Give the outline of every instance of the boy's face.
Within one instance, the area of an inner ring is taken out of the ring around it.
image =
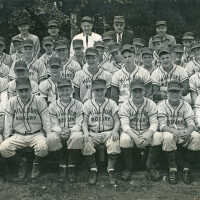
[[[87,22],[82,22],[81,25],[82,30],[84,34],[88,35],[91,34],[93,26],[91,23]]]
[[[24,34],[29,32],[29,30],[30,26],[28,24],[24,24],[19,26],[18,25],[18,29],[21,34]]]
[[[124,31],[125,27],[125,22],[114,22],[113,26],[116,33],[122,33]]]
[[[179,101],[182,97],[182,91],[180,90],[169,90],[168,93],[168,98],[171,102],[175,103],[179,102]]]
[[[151,66],[153,61],[153,55],[147,54],[143,54],[142,58],[143,62],[144,65],[147,66]]]
[[[28,88],[28,86],[25,88],[21,89],[17,89],[17,93],[22,101],[25,102],[27,102],[31,97],[31,95],[32,91],[30,85]]]
[[[34,49],[33,46],[23,46],[22,50],[23,54],[24,57],[27,58],[32,58],[34,53]]]
[[[71,97],[72,93],[73,93],[73,89],[72,86],[64,86],[62,87],[58,87],[58,90],[59,96],[61,99],[62,100],[69,99],[67,98]]]
[[[84,48],[82,47],[78,47],[80,48],[74,48],[75,55],[78,57],[81,56],[83,56],[84,52]]]
[[[47,44],[43,44],[43,48],[47,54],[52,54],[53,50],[54,50],[54,46],[53,43],[45,43]]]
[[[191,47],[194,42],[194,40],[183,40],[182,42],[184,47],[188,48],[192,48]]]
[[[97,66],[99,63],[98,64],[99,60],[98,55],[86,55],[86,61],[89,66]]]
[[[161,36],[165,34],[166,34],[167,30],[167,27],[165,25],[161,25],[157,27],[156,26],[156,30],[157,34],[161,35]]]
[[[53,37],[58,36],[59,32],[59,28],[57,27],[48,27],[48,31],[49,35]]]
[[[97,88],[92,90],[94,94],[94,97],[97,99],[101,99],[105,98],[106,90],[107,92],[106,87],[101,87],[103,88]]]
[[[172,58],[171,54],[167,54],[169,53],[161,55],[159,59],[161,63],[161,65],[165,68],[170,68],[172,64],[173,61]]]
[[[57,55],[63,60],[63,59],[67,57],[68,59],[69,55],[69,51],[68,48],[60,48],[55,50]]]

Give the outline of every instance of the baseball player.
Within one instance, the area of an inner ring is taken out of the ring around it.
[[[147,146],[151,146],[148,157],[147,162],[147,169],[149,170],[152,180],[159,180],[159,174],[155,168],[154,164],[155,164],[162,140],[160,138],[157,132],[158,125],[157,116],[157,109],[156,105],[153,101],[149,99],[144,97],[145,93],[145,84],[143,80],[139,78],[136,78],[131,81],[130,85],[130,89],[131,97],[121,105],[119,112],[120,119],[121,123],[122,132],[120,136],[120,146],[122,150],[122,154],[125,166],[125,169],[122,175],[123,180],[127,180],[131,178],[132,167],[133,163],[132,164],[133,159],[132,150],[135,145],[138,148],[143,149],[147,147]]]
[[[134,53],[132,50],[132,46],[128,44],[126,45],[124,45],[121,50],[121,53],[124,59],[124,63],[125,63],[124,67],[113,74],[112,78],[111,87],[111,98],[117,102],[119,104],[120,104],[127,100],[130,96],[130,89],[129,91],[130,83],[132,78],[137,78],[139,77],[144,80],[147,90],[147,92],[150,86],[151,88],[151,81],[149,72],[143,68],[139,66],[135,65],[135,60]]]
[[[61,62],[62,70],[62,77],[69,78],[67,79],[73,80],[74,77],[76,72],[82,69],[78,62],[70,58],[69,57],[69,50],[67,42],[64,40],[60,40],[55,43],[55,51],[56,55],[60,58]]]
[[[153,61],[153,65],[157,67],[161,66],[160,65],[160,63],[158,53],[162,47],[162,41],[160,36],[158,35],[156,35],[152,37],[152,42],[153,56],[154,60]]]
[[[37,36],[33,34],[29,33],[30,25],[30,19],[26,18],[22,19],[21,18],[18,22],[17,26],[20,33],[12,38],[12,40],[16,38],[22,38],[24,40],[32,40],[33,44],[33,57],[38,57],[40,52],[40,42],[38,36]],[[14,52],[15,54],[15,50],[12,42],[11,41],[10,50],[10,54],[11,56]]]
[[[76,179],[75,169],[77,162],[78,155],[83,146],[83,134],[81,130],[81,126],[83,119],[83,106],[81,102],[72,98],[73,89],[72,85],[71,80],[62,78],[58,82],[58,89],[59,99],[50,104],[49,109],[50,118],[51,126],[51,130],[50,135],[49,133],[47,137],[48,149],[50,151],[59,151],[59,164],[61,181],[65,179],[66,173],[66,158],[67,160],[66,151],[66,147],[68,150],[68,173],[70,182],[74,182]]]
[[[187,72],[189,77],[190,77],[197,72],[199,72],[200,70],[200,43],[197,43],[197,42],[193,44],[191,48],[191,52],[193,57],[193,59],[186,64],[185,67],[185,68]]]
[[[33,40],[29,39],[23,41],[23,47],[22,49],[23,55],[22,59],[26,62],[27,65],[29,70],[29,74],[30,80],[34,80],[35,82],[39,84],[39,82],[47,78],[47,72],[46,67],[44,64],[44,63],[39,62],[34,55],[34,45]],[[15,79],[15,74],[14,69],[15,63],[13,63],[10,70],[9,75],[9,79],[11,80]]]
[[[104,42],[102,41],[96,41],[94,44],[94,49],[95,47],[98,52],[99,57],[99,61],[101,67],[106,61],[105,59],[104,61],[104,55],[105,49]]]
[[[183,181],[187,184],[191,184],[191,176],[190,165],[189,160],[193,151],[199,151],[200,147],[200,134],[195,131],[194,114],[190,105],[182,99],[182,84],[178,80],[174,81],[170,81],[168,84],[167,89],[168,98],[159,103],[158,108],[158,115],[159,125],[163,139],[162,146],[163,151],[165,152],[167,157],[169,170],[169,184],[177,184],[177,172],[176,153],[180,154],[179,150],[183,147],[182,154],[183,166],[181,166],[183,169]]]
[[[74,39],[76,40],[73,40],[73,44],[74,56],[71,57],[71,59],[76,61],[77,62],[78,62],[82,69],[83,67],[83,66],[85,63],[86,62],[84,52],[83,40],[78,39]]]
[[[50,75],[50,70],[48,66],[48,61],[54,52],[54,40],[51,36],[47,36],[43,38],[42,43],[42,47],[44,50],[45,51],[43,55],[41,55],[41,56],[38,60],[39,63],[41,63],[41,65],[45,65],[47,73],[48,73],[48,78]]]
[[[107,149],[108,159],[108,164],[107,169],[109,176],[111,185],[117,184],[116,183],[114,172],[116,160],[120,152],[119,139],[119,133],[120,123],[118,113],[118,109],[117,105],[113,100],[105,98],[107,87],[106,81],[102,79],[97,79],[92,81],[92,90],[94,97],[85,102],[83,107],[84,117],[82,127],[84,135],[84,143],[83,154],[87,161],[88,165],[90,169],[89,180],[89,184],[95,184],[97,179],[97,167],[95,159],[95,151],[96,153],[95,147],[99,144],[105,144]]]
[[[183,85],[184,90],[183,91],[183,96],[185,96],[188,94],[189,90],[189,82],[187,73],[184,68],[181,67],[177,65],[173,64],[173,61],[171,52],[169,48],[162,48],[159,52],[159,57],[161,64],[157,69],[155,69],[151,75],[152,82],[153,88],[154,101],[157,102],[159,101],[167,98],[167,83],[172,80],[176,80],[180,81]]]
[[[56,56],[52,56],[49,60],[49,67],[51,71],[51,76],[47,79],[43,81],[39,84],[39,92],[41,97],[45,98],[46,101],[48,105],[52,102],[56,100],[58,96],[57,85],[57,83],[61,76],[62,68],[61,64],[61,60],[60,58]]]
[[[114,43],[109,46],[109,51],[111,55],[111,59],[110,59],[104,63],[101,67],[106,71],[110,72],[112,74],[117,71],[121,69],[122,69],[123,65],[124,67],[123,58],[121,54],[120,47],[116,42],[114,45]]]
[[[184,47],[184,52],[182,58],[182,66],[184,66],[185,68],[185,66],[188,62],[192,60],[191,47],[195,41],[195,37],[193,32],[186,32],[185,34],[184,32],[182,39],[182,43]]]
[[[41,158],[47,155],[48,149],[45,134],[48,134],[50,129],[49,126],[49,117],[46,103],[43,98],[35,95],[32,95],[30,82],[28,78],[21,78],[16,80],[16,87],[18,95],[10,99],[6,108],[5,122],[4,135],[5,140],[3,142],[0,146],[0,151],[1,155],[5,158],[9,158],[15,155],[16,151],[24,148],[29,147],[33,148],[35,156],[32,169],[31,178],[35,178],[39,176],[39,165]],[[19,169],[21,175],[23,175],[21,171],[23,168]],[[25,171],[23,174],[25,175]]]
[[[81,19],[81,28],[83,32],[77,35],[76,34],[72,40],[70,50],[70,56],[71,58],[74,54],[73,47],[73,40],[78,39],[84,40],[83,41],[84,51],[84,53],[86,49],[90,47],[93,47],[95,41],[103,40],[102,39],[102,38],[99,34],[92,32],[93,25],[93,21],[91,17],[85,16]]]
[[[14,70],[15,72],[16,78],[29,78],[29,73],[27,65],[24,60],[18,60],[15,64]],[[8,83],[8,98],[10,98],[14,96],[16,96],[16,80],[13,80]],[[35,81],[31,80],[30,81],[32,90],[32,94],[38,94],[38,85]]]
[[[174,36],[167,34],[167,22],[165,21],[157,21],[156,24],[156,29],[157,35],[159,35],[160,36],[162,41],[163,47],[171,47],[175,45],[176,44],[176,40]],[[153,48],[152,42],[152,38],[150,38],[149,43],[149,47],[152,48]]]
[[[108,87],[107,94],[105,95],[109,96],[110,94],[110,87],[111,77],[112,75],[108,72],[104,70],[100,67],[98,57],[99,59],[98,51],[94,48],[88,48],[85,53],[86,59],[86,63],[83,68],[83,69],[77,72],[76,72],[75,76],[73,80],[74,88],[74,96],[75,98],[84,102],[92,97],[91,86],[92,81],[98,79],[102,79],[106,80],[107,84],[107,89]]]
[[[172,55],[174,62],[174,64],[181,66],[183,66],[182,63],[182,59],[184,51],[183,45],[179,44],[176,44],[176,45],[172,47]]]
[[[11,57],[13,61],[14,64],[17,60],[23,59],[22,58],[23,54],[22,50],[23,44],[23,39],[21,38],[12,38],[12,41],[14,49],[15,49],[15,53],[12,54]]]
[[[136,65],[142,66],[140,65],[142,65],[141,50],[145,45],[145,41],[141,38],[135,38],[134,37],[133,42],[132,44],[134,49],[135,55],[135,61]]]

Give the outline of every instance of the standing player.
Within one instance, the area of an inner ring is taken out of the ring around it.
[[[125,166],[125,171],[123,172],[122,179],[126,180],[130,179],[133,165],[133,159],[132,150],[134,146],[141,149],[145,149],[147,146],[151,146],[148,159],[147,160],[147,167],[150,173],[152,180],[158,180],[159,175],[155,168],[154,164],[157,158],[159,151],[161,143],[162,142],[157,132],[158,125],[157,116],[157,109],[156,105],[153,101],[149,99],[144,97],[145,93],[145,84],[143,80],[139,78],[136,78],[131,81],[130,85],[130,89],[131,97],[121,105],[119,113],[121,124],[122,129],[122,133],[120,137],[120,144],[122,151],[123,158]]]
[[[167,89],[168,98],[159,103],[158,108],[158,117],[160,129],[162,131],[163,141],[162,149],[166,154],[168,162],[169,172],[169,184],[177,184],[177,175],[176,152],[181,148],[183,148],[182,152],[183,152],[182,158],[183,160],[183,166],[181,166],[183,169],[183,181],[187,184],[191,184],[191,178],[190,165],[189,160],[193,151],[200,151],[200,134],[195,131],[194,114],[190,105],[182,99],[182,86],[180,82],[176,81],[169,81]]]
[[[24,40],[32,40],[33,44],[33,57],[37,58],[39,56],[40,50],[40,42],[38,36],[37,36],[33,34],[29,33],[30,25],[30,19],[26,18],[19,20],[17,26],[20,33],[20,34],[17,35],[12,38],[12,40],[16,38],[22,38]],[[14,43],[11,43],[10,48],[10,55],[12,55],[15,51],[13,44]]]
[[[90,169],[89,180],[89,184],[95,184],[97,177],[97,166],[95,160],[95,151],[96,153],[95,147],[99,144],[105,144],[107,149],[108,159],[108,164],[107,168],[110,180],[111,185],[117,184],[114,176],[114,172],[116,160],[120,152],[119,139],[119,133],[120,123],[118,113],[118,108],[116,104],[113,100],[105,98],[106,90],[106,81],[102,79],[97,79],[92,82],[92,91],[94,95],[94,98],[90,99],[84,103],[83,112],[84,110],[84,118],[82,126],[84,135],[84,142],[83,155],[85,156]]]
[[[130,89],[130,83],[132,78],[136,78],[140,77],[145,83],[146,89],[147,87],[147,91],[149,91],[149,87],[151,87],[151,81],[149,72],[143,68],[139,66],[135,65],[135,55],[133,51],[132,50],[132,46],[127,44],[122,47],[121,53],[124,59],[124,63],[125,63],[124,67],[113,74],[112,78],[111,87],[111,98],[117,102],[117,104],[120,104],[127,100],[130,96],[130,92],[129,87]]]
[[[58,80],[60,79],[62,70],[61,63],[61,59],[59,57],[53,56],[49,59],[49,67],[51,72],[51,76],[47,79],[43,81],[39,84],[39,88],[40,96],[44,98],[46,98],[45,99],[47,103],[48,104],[54,101],[58,98],[57,85]]]
[[[77,35],[76,34],[72,40],[71,46],[70,49],[70,57],[74,55],[73,46],[73,40],[78,39],[84,40],[83,41],[84,51],[84,53],[86,49],[90,47],[93,47],[95,41],[103,40],[102,39],[102,38],[99,34],[92,32],[93,25],[93,21],[91,17],[86,16],[81,19],[81,28],[83,32]]]
[[[173,61],[171,52],[169,48],[162,48],[159,52],[159,56],[161,64],[161,66],[154,70],[151,76],[153,87],[153,89],[154,101],[158,102],[159,101],[167,98],[167,83],[172,80],[176,80],[180,81],[183,85],[184,90],[183,91],[183,96],[185,96],[188,94],[189,90],[189,82],[187,73],[184,68],[181,67],[177,65],[173,64]]]
[[[92,81],[98,79],[104,79],[107,83],[107,89],[108,87],[107,94],[105,95],[109,96],[110,94],[110,90],[111,74],[108,72],[102,69],[99,64],[99,60],[98,51],[94,48],[88,48],[86,51],[85,55],[86,57],[86,63],[82,70],[78,71],[75,75],[73,82],[74,86],[74,94],[75,98],[84,102],[92,97],[91,86]]]
[[[76,72],[82,69],[78,62],[70,58],[69,57],[69,48],[67,42],[68,41],[62,40],[58,40],[55,45],[55,51],[56,55],[60,58],[61,62],[62,70],[62,77],[69,78],[67,79],[73,80],[74,77]]]
[[[29,78],[29,73],[28,68],[25,62],[26,61],[21,60],[17,60],[19,61],[15,62],[14,71],[17,79],[18,78]],[[14,96],[16,96],[16,80],[13,80],[8,83],[8,98],[10,98]],[[32,90],[32,94],[38,94],[38,85],[35,81],[31,80],[30,81],[30,82]]]
[[[5,140],[0,146],[0,150],[2,157],[9,158],[15,155],[17,150],[22,149],[26,147],[30,147],[34,149],[35,157],[33,162],[33,166],[31,176],[33,178],[39,177],[39,165],[41,158],[47,155],[48,151],[45,135],[49,133],[49,115],[48,115],[46,102],[40,97],[31,94],[31,87],[29,79],[25,78],[17,79],[16,82],[17,94],[19,95],[10,99],[6,108],[5,123],[4,136]],[[18,170],[21,171],[23,167]]]
[[[81,102],[72,98],[73,89],[71,81],[68,79],[60,79],[58,82],[58,89],[59,99],[50,104],[49,109],[50,118],[51,126],[51,133],[47,135],[48,149],[50,151],[59,151],[59,164],[61,179],[64,180],[66,175],[66,161],[67,157],[66,153],[65,153],[68,148],[68,169],[69,181],[72,182],[76,181],[75,168],[77,163],[77,159],[81,149],[83,145],[83,135],[81,130],[81,126],[83,119],[83,106]]]

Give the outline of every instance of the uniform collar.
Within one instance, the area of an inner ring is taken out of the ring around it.
[[[103,71],[103,70],[99,64],[98,66],[99,68],[96,74],[94,74],[94,75],[89,72],[88,67],[89,67],[87,63],[84,65],[83,71],[84,70],[86,74],[87,74],[91,77],[96,77],[102,73]]]
[[[147,100],[144,96],[144,100],[143,105],[142,103],[140,107],[139,107],[135,105],[132,99],[133,98],[129,98],[129,100],[128,100],[132,108],[136,111],[139,109],[143,108],[146,104],[147,102]]]
[[[92,97],[91,101],[94,106],[95,104],[95,107],[100,108],[98,107],[103,107],[108,103],[108,99],[106,97],[105,99],[103,103],[103,104],[100,105],[96,103],[95,99],[93,98]]]
[[[32,94],[30,99],[26,104],[26,105],[22,102],[20,97],[18,96],[17,95],[17,100],[20,105],[22,108],[26,106],[26,107],[30,105],[33,101],[34,99],[34,94],[33,96]]]

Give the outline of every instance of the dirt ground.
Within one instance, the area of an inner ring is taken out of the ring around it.
[[[20,183],[8,182],[0,185],[0,200],[200,200],[200,173],[194,172],[195,181],[189,186],[184,184],[181,179],[180,179],[178,184],[174,186],[170,185],[164,180],[155,183],[148,180],[145,175],[145,171],[135,172],[132,177],[132,180],[128,182],[124,182],[119,179],[118,187],[109,186],[108,177],[105,172],[100,172],[96,186],[89,186],[87,183],[87,177],[88,173],[86,169],[83,169],[78,175],[77,183],[71,184],[66,181],[66,183],[62,184],[57,181],[57,175],[55,172],[47,173],[43,174],[39,179],[34,182],[29,181],[29,182]]]

